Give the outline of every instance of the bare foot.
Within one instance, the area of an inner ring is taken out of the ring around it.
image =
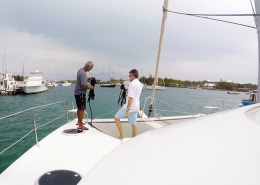
[[[119,136],[118,139],[123,140],[124,137],[123,136]]]
[[[85,130],[90,130],[86,127],[85,126],[81,127],[78,127],[78,129]]]
[[[83,126],[84,125],[87,123],[83,122]],[[76,123],[76,125],[79,125],[79,123]]]

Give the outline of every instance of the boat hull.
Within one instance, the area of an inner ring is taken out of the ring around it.
[[[61,84],[61,86],[70,86],[72,84],[70,83],[63,83],[65,84]]]
[[[43,77],[43,73],[37,70],[31,72],[31,76],[25,80],[21,86],[22,91],[26,94],[30,94],[43,92],[47,90],[46,82]]]
[[[100,87],[106,87],[113,88],[117,85],[113,84],[100,84]]]
[[[251,105],[257,103],[253,101],[245,100],[243,98],[242,103],[242,105],[245,106]]]
[[[22,87],[22,91],[26,94],[40,93],[41,92],[47,91],[47,87],[44,85],[40,86],[26,86]]]
[[[165,87],[163,86],[155,86],[155,90],[165,90]],[[145,89],[152,90],[153,90],[153,86],[146,86]]]
[[[57,87],[59,85],[57,83],[53,82],[50,82],[46,83],[46,86],[49,87]]]

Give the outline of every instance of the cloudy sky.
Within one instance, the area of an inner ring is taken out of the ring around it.
[[[102,80],[108,80],[109,65],[112,70],[111,77],[127,79],[129,69],[137,68],[143,76],[154,76],[161,24],[163,0],[66,0],[1,0],[0,12],[0,44],[1,72],[6,71],[18,75],[29,76],[30,71],[39,70],[43,72],[46,79],[62,80],[75,78],[77,70],[82,67],[87,60],[92,60],[95,65],[89,76],[94,76]],[[228,80],[240,83],[257,83],[258,67],[257,33],[256,29],[182,15],[168,13],[166,24],[162,51],[159,69],[159,77],[164,77],[183,80],[209,80],[213,81]],[[188,13],[237,14],[252,13],[250,0],[169,0],[168,10]],[[255,26],[253,17],[216,17],[248,25]]]

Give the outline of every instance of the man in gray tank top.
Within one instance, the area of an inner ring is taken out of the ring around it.
[[[74,94],[77,106],[78,127],[78,129],[87,130],[89,129],[83,125],[83,120],[84,112],[86,108],[86,95],[87,89],[93,90],[94,88],[94,87],[88,84],[88,79],[86,73],[87,72],[88,72],[92,69],[94,65],[92,61],[88,61],[83,68],[80,68],[77,73],[76,85],[75,86]]]

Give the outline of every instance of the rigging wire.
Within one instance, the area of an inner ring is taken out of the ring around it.
[[[257,19],[255,11],[253,5],[252,0],[250,0],[250,4],[251,4],[252,11],[254,14],[254,21],[257,28],[257,23],[256,19]]]
[[[256,27],[248,25],[243,24],[230,21],[222,20],[223,19],[210,18],[213,17],[218,17],[222,16],[227,17],[227,16],[231,17],[238,16],[252,16],[257,17],[255,16],[260,16],[260,14],[254,14],[256,13],[252,14],[195,14],[179,12],[168,10],[163,8],[163,11],[168,11],[166,12],[182,15],[192,16],[195,17],[202,18],[216,21],[223,22],[236,25],[242,26],[250,28],[256,29]]]

